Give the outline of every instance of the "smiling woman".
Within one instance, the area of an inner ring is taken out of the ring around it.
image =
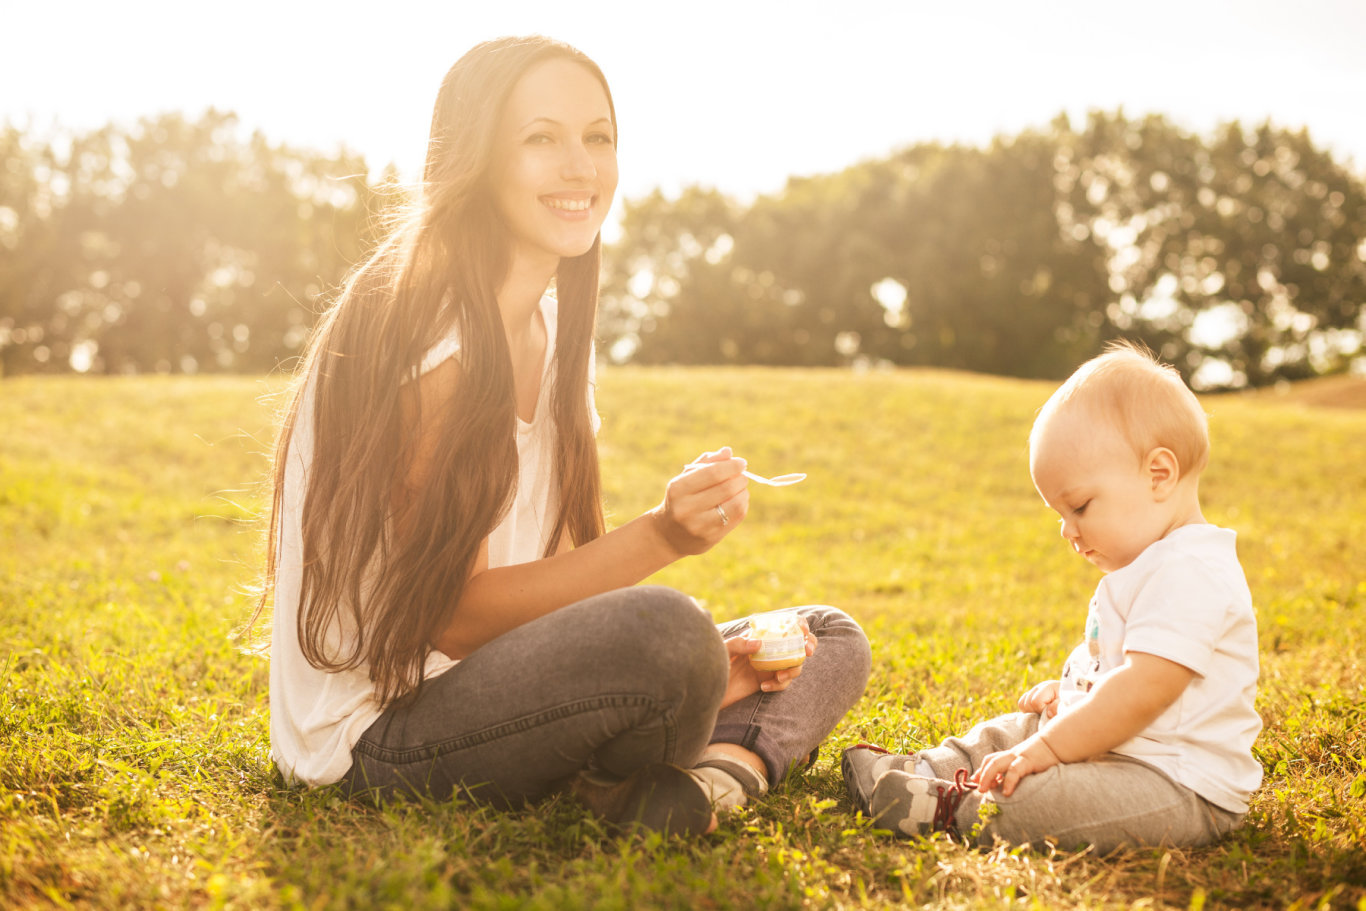
[[[749,506],[747,464],[722,446],[693,460],[668,483],[660,506],[606,533],[595,434],[593,342],[602,225],[617,187],[616,114],[605,78],[594,63],[572,47],[540,37],[479,44],[451,68],[437,97],[420,200],[399,228],[352,277],[311,340],[278,444],[266,590],[274,605],[271,651],[272,756],[288,780],[314,786],[339,782],[352,794],[447,797],[454,791],[499,805],[517,805],[567,787],[608,820],[668,832],[702,832],[716,825],[713,809],[738,806],[805,763],[863,691],[870,663],[868,643],[857,624],[833,607],[797,609],[806,662],[776,671],[756,669],[747,657],[759,648],[743,619],[719,630],[687,595],[635,584],[681,557],[706,552],[743,522]]]
[[[497,207],[515,238],[519,252],[513,259],[525,262],[581,255],[591,247],[614,198],[618,177],[612,105],[602,84],[585,67],[564,58],[541,63],[524,77],[510,95],[498,128],[498,163],[495,174]]]

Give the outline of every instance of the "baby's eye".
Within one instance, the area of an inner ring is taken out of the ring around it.
[[[1089,505],[1090,501],[1088,501],[1082,504],[1073,510],[1074,514],[1079,516],[1083,514],[1086,510]]]

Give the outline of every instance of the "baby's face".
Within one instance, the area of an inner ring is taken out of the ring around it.
[[[1099,427],[1082,417],[1063,414],[1051,417],[1031,452],[1031,471],[1036,487],[1046,504],[1060,516],[1061,533],[1075,551],[1107,574],[1130,563],[1150,545],[1164,536],[1170,527],[1169,511],[1155,496],[1153,483],[1140,457],[1120,434],[1111,428]]]

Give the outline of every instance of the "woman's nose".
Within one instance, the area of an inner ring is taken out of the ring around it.
[[[562,175],[567,179],[590,179],[596,175],[596,167],[591,154],[581,143],[568,143],[562,167]]]

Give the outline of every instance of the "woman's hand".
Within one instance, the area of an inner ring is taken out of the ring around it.
[[[729,446],[703,454],[669,482],[663,502],[650,513],[664,542],[677,558],[706,552],[746,518],[749,503],[748,482],[741,472],[747,467],[744,460],[733,456]]]
[[[1022,712],[1038,714],[1046,720],[1056,716],[1058,709],[1060,680],[1049,680],[1035,685],[1020,697],[1017,703],[1018,709]]]
[[[773,672],[756,670],[749,661],[749,656],[760,649],[760,640],[750,638],[747,633],[725,640],[730,660],[729,676],[726,690],[721,705],[722,709],[757,692],[773,693],[782,691],[802,673],[802,665]],[[798,618],[805,640],[805,650],[808,657],[814,654],[818,640],[811,632],[805,618]]]

